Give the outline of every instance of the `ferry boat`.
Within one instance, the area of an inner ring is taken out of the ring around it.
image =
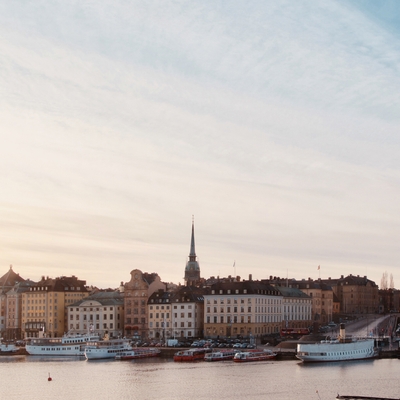
[[[337,340],[322,340],[321,342],[312,344],[306,344],[298,343],[296,357],[305,362],[324,362],[341,361],[367,359],[376,357],[378,354],[374,344],[374,339],[369,338],[363,339],[354,339],[345,335],[345,324],[340,324],[340,334]]]
[[[117,360],[128,360],[144,358],[155,357],[160,355],[161,351],[162,350],[154,348],[150,348],[144,349],[134,348],[134,349],[122,352],[116,355],[115,358]]]
[[[83,356],[86,344],[90,341],[99,340],[99,335],[81,334],[74,334],[68,333],[59,338],[31,338],[25,347],[27,353],[31,355],[50,356]]]
[[[222,350],[220,351],[214,351],[210,353],[205,354],[204,359],[206,361],[219,361],[232,360],[235,355],[237,352],[237,350]]]
[[[276,358],[277,354],[272,351],[269,349],[264,349],[264,350],[242,351],[236,353],[233,359],[233,361],[238,362],[245,362],[262,361],[271,360]]]
[[[193,349],[183,350],[178,352],[174,354],[173,360],[179,362],[204,360],[206,354],[211,352],[211,349],[203,348],[195,348]]]
[[[91,342],[88,342],[84,350],[84,354],[87,360],[100,359],[115,359],[116,356],[122,354],[129,352],[133,350],[132,346],[130,344],[129,340],[125,339],[107,339],[105,340],[99,340]]]

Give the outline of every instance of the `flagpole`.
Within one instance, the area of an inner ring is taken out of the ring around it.
[[[236,271],[235,260],[233,264],[234,270],[234,277],[236,280]]]

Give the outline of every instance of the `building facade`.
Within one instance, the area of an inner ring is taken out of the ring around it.
[[[54,279],[42,277],[40,281],[30,287],[28,291],[22,293],[22,310],[21,327],[24,338],[44,336],[51,337],[61,337],[68,329],[65,307],[87,297],[89,293],[86,287],[86,281],[78,280],[76,276],[66,277],[62,276]]]
[[[107,336],[113,338],[122,337],[123,333],[124,313],[124,296],[118,291],[99,291],[85,298],[67,306],[67,321],[68,330],[82,334],[93,333],[97,334],[101,337]]]
[[[174,294],[171,302],[172,304],[172,326],[173,330],[172,335],[175,338],[183,338],[187,339],[194,338],[202,338],[204,335],[204,295],[205,289],[193,287],[194,286],[181,286]]]
[[[149,339],[164,342],[172,336],[171,304],[172,293],[162,290],[158,290],[152,294],[149,298],[148,302],[149,328]]]
[[[211,285],[210,293],[204,295],[205,302],[204,317],[204,333],[206,338],[231,337],[247,337],[275,333],[279,333],[282,323],[282,314],[283,296],[277,289],[270,285],[259,281],[252,281],[251,278],[247,281],[222,282]]]
[[[149,336],[148,313],[148,300],[151,295],[160,289],[164,291],[166,290],[166,285],[162,282],[157,273],[144,273],[137,269],[131,271],[131,280],[124,285],[124,307],[125,311],[124,322],[124,335],[130,337],[145,339]]]
[[[7,294],[15,285],[19,283],[24,282],[23,278],[13,271],[12,264],[7,273],[3,275],[0,279],[0,332],[1,336],[6,335],[6,331],[8,315],[8,311]],[[16,302],[13,306],[10,302],[10,307],[16,309],[20,306]]]

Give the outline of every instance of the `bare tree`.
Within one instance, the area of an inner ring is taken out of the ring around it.
[[[386,270],[382,275],[380,288],[384,290],[388,288],[388,274]]]
[[[392,272],[390,275],[390,283],[389,288],[394,289],[394,280]]]

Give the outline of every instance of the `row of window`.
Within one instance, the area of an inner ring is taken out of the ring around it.
[[[89,314],[89,315],[84,314],[83,316],[83,320],[92,320],[94,319],[94,315],[93,314]],[[76,320],[79,320],[81,316],[82,315],[76,314],[75,317]],[[100,315],[96,313],[95,318],[96,320],[100,320]],[[109,314],[109,319],[112,320],[113,320],[114,314]],[[107,314],[103,314],[103,320],[107,320]],[[70,320],[72,320],[74,319],[74,315],[72,314],[70,314]],[[117,314],[117,318],[119,321],[120,317],[120,314]]]

